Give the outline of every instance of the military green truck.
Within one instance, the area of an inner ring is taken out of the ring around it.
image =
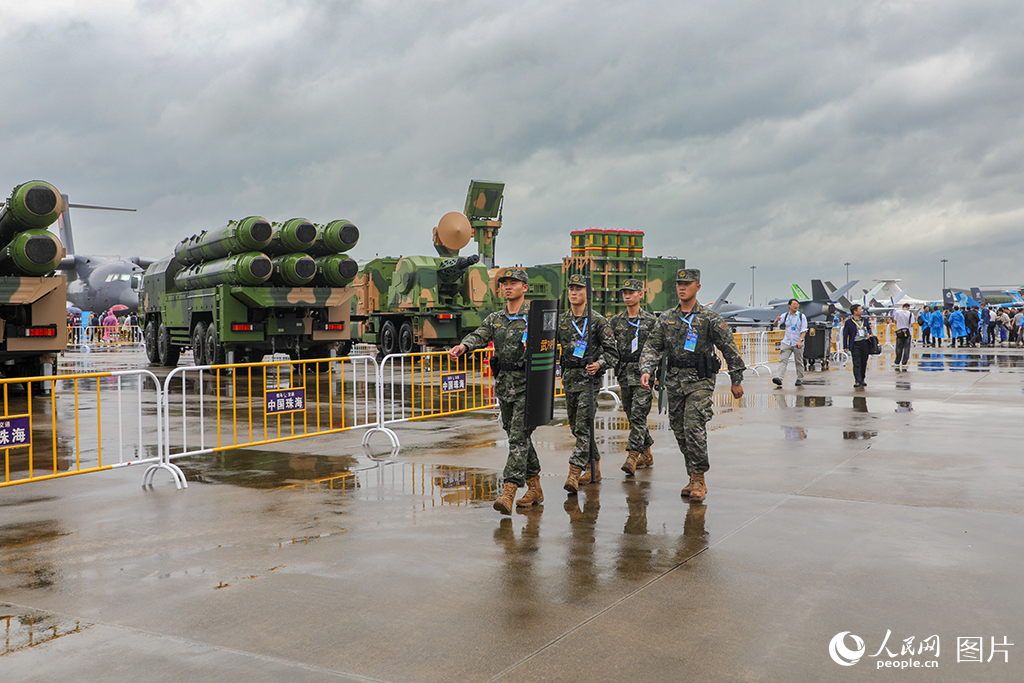
[[[58,355],[67,347],[66,276],[53,274],[65,251],[59,239],[47,230],[67,207],[56,187],[44,181],[31,181],[16,186],[0,211],[0,373],[5,377],[27,377],[51,375]]]
[[[144,274],[140,302],[147,355],[151,362],[174,367],[184,349],[191,348],[196,365],[260,361],[266,354],[285,353],[294,359],[347,355],[351,347],[350,300],[355,291],[349,286],[358,271],[358,264],[344,253],[358,242],[358,227],[345,219],[318,226],[300,217],[277,225],[255,215],[229,224],[221,229],[201,233],[179,243],[174,254],[153,263]]]
[[[375,344],[381,354],[408,353],[418,346],[446,346],[458,343],[465,335],[478,327],[497,304],[491,286],[489,268],[494,266],[494,246],[500,227],[504,183],[473,180],[470,184],[464,212],[451,212],[444,215],[433,230],[433,244],[439,256],[414,256],[377,258],[365,264],[354,284],[357,292],[351,320],[358,327],[355,335],[361,342]],[[472,239],[477,245],[477,254],[460,257],[460,252]]]

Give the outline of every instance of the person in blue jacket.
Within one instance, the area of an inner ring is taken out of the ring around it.
[[[866,386],[865,376],[870,346],[869,338],[872,334],[870,321],[863,317],[863,307],[859,304],[854,304],[851,308],[851,315],[845,322],[843,328],[843,346],[851,355],[853,363],[854,387],[862,387]]]
[[[951,347],[956,348],[958,339],[962,348],[965,346],[968,334],[964,313],[961,311],[959,306],[954,306],[953,312],[950,314],[949,318],[951,337]]]
[[[933,345],[941,348],[942,340],[945,336],[945,320],[941,309],[936,307],[929,317],[929,325],[932,337]]]
[[[931,346],[930,331],[930,315],[931,317],[930,307],[925,305],[918,315],[918,321],[921,333],[921,346]]]

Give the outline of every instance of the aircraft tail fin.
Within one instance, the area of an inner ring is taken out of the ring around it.
[[[977,287],[971,287],[971,295],[976,301],[984,304],[986,300],[980,289]]]
[[[711,307],[712,310],[717,312],[719,309],[725,302],[729,294],[730,294],[736,283],[734,282],[729,284],[726,288],[714,303]]]
[[[956,305],[956,299],[951,289],[943,289],[943,302],[944,308],[948,309],[952,309],[953,306]]]
[[[1021,292],[1019,290],[1011,292],[1012,299],[1015,304],[1024,304],[1024,297]]]
[[[830,296],[821,280],[811,280],[812,295],[811,300],[818,302],[827,302],[830,300]]]
[[[806,300],[810,298],[806,294],[799,286],[799,285],[795,283],[791,285],[792,289],[792,297],[801,300]]]

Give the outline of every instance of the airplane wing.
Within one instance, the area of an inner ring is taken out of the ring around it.
[[[711,307],[712,311],[718,312],[722,305],[725,303],[726,299],[731,292],[734,287],[736,283],[734,282],[729,284],[726,288],[714,303]]]
[[[826,298],[834,302],[842,299],[848,291],[849,292],[860,280],[854,280],[847,283],[838,289],[832,292],[832,294]]]

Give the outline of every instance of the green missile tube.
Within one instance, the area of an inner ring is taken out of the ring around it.
[[[273,235],[269,244],[264,250],[267,254],[276,255],[284,255],[298,252],[306,253],[316,240],[317,232],[316,227],[309,221],[303,218],[294,218],[282,223],[273,223]]]
[[[306,252],[315,257],[347,252],[357,244],[359,237],[359,230],[356,225],[345,219],[339,219],[324,225],[315,225],[317,232],[315,242]]]
[[[63,245],[56,236],[45,229],[36,228],[17,233],[10,243],[0,251],[0,275],[17,275],[35,277],[42,276],[55,270],[64,254]]]
[[[285,286],[303,286],[312,281],[317,273],[317,266],[313,259],[302,252],[271,257],[274,271],[270,279],[274,284]]]
[[[218,260],[232,255],[264,250],[271,240],[273,232],[270,222],[261,217],[251,216],[238,221],[231,221],[226,226],[216,230],[204,231],[181,242],[175,247],[175,256],[182,265],[191,266],[204,262]]]
[[[66,207],[61,195],[54,186],[44,181],[34,180],[16,186],[0,212],[0,247],[7,246],[18,232],[40,228],[45,228],[53,224]]]
[[[313,281],[313,285],[333,287],[346,287],[353,281],[358,272],[358,265],[355,260],[343,254],[335,254],[327,256],[315,258],[318,272]]]
[[[181,290],[188,290],[204,288],[225,284],[247,286],[259,286],[270,278],[273,272],[273,265],[268,257],[258,252],[249,252],[195,265],[181,271],[174,276],[175,285]]]

